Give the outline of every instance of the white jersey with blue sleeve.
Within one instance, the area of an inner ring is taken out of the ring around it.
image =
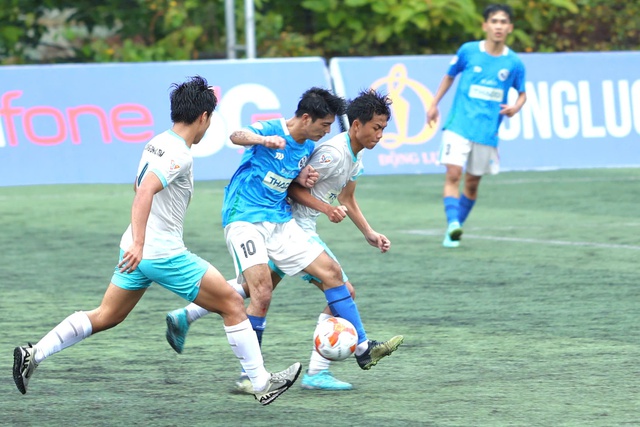
[[[193,159],[191,151],[184,139],[170,129],[152,138],[145,146],[139,164],[135,185],[136,189],[151,172],[160,179],[164,188],[154,195],[150,212],[147,222],[143,252],[143,259],[156,259],[168,257],[178,254],[186,250],[183,238],[183,227],[185,215],[194,190],[193,171]],[[130,224],[121,239],[120,246],[121,250],[127,250],[134,243]]]
[[[452,131],[473,142],[496,147],[498,143],[498,131],[504,115],[499,114],[501,109],[500,105],[507,103],[508,92],[511,87],[515,88],[519,93],[525,92],[525,71],[524,66],[517,54],[505,46],[503,53],[499,56],[493,56],[486,52],[485,41],[476,41],[463,44],[451,62],[447,74],[452,77],[461,74],[452,107],[443,129]]]
[[[274,149],[259,145],[252,145],[246,149],[239,167],[235,172],[225,190],[222,212],[222,222],[223,228],[234,221],[244,221],[252,223],[263,222],[283,223],[292,219],[290,206],[287,201],[287,190],[290,184],[305,166],[316,145],[311,139],[299,144],[290,136],[285,119],[275,119],[255,123],[246,129],[262,136],[282,136],[286,141],[286,146],[282,149]]]
[[[311,189],[311,194],[318,199],[327,203],[332,204],[345,186],[363,173],[362,157],[364,150],[355,155],[352,150],[348,132],[344,132],[317,146],[308,162],[319,174],[318,180]],[[291,203],[293,216],[297,223],[306,231],[316,232],[316,222],[320,212],[316,210],[295,202]]]

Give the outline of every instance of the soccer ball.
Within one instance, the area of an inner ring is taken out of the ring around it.
[[[328,359],[334,361],[338,361],[343,360],[352,355],[355,351],[358,341],[358,335],[354,326],[348,320],[341,318],[331,317],[322,321],[318,324],[314,333],[314,345],[319,354]]]

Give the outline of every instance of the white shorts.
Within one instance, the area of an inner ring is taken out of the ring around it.
[[[438,161],[439,164],[448,164],[466,167],[466,172],[475,176],[494,175],[499,173],[499,156],[497,147],[490,146],[473,142],[452,131],[444,130],[442,136],[442,141]]]
[[[272,223],[268,222],[252,223],[240,221],[230,223],[225,228],[225,237],[228,249],[233,258],[238,282],[244,283],[243,271],[252,266],[262,264],[268,264],[270,258],[281,271],[290,276],[296,275],[312,263],[324,250],[322,246],[312,238],[292,219],[285,223]]]

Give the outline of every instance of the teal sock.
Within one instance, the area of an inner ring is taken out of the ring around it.
[[[459,221],[459,199],[455,197],[443,197],[445,212],[447,219],[447,223],[451,223],[455,221]]]
[[[460,197],[459,205],[458,220],[462,225],[466,220],[476,201],[477,200],[467,198],[464,194]]]
[[[335,317],[340,317],[347,320],[353,324],[358,334],[358,344],[367,341],[367,336],[355,303],[345,283],[338,287],[325,290],[325,296],[332,313]]]

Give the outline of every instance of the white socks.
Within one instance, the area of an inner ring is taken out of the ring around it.
[[[364,342],[358,344],[356,348],[355,355],[359,356],[363,354],[368,348],[369,346],[369,340],[365,341],[362,341]]]
[[[185,308],[188,322],[191,323],[196,320],[210,313],[209,311],[205,309],[194,303],[189,303]]]
[[[260,348],[256,334],[249,320],[248,319],[234,326],[223,326],[228,340],[234,353],[239,360],[244,370],[250,379],[255,390],[263,390],[267,385],[270,375],[265,368]]]
[[[310,359],[309,366],[307,371],[309,375],[314,375],[323,370],[329,369],[331,361],[325,358],[318,353],[315,349],[315,345],[314,344]],[[333,316],[324,312],[319,315],[318,319],[318,323]]]
[[[92,332],[92,326],[90,320],[85,312],[76,312],[69,316],[42,338],[35,346],[36,350],[34,358],[36,363],[40,363],[48,357],[68,347],[73,345],[90,336]]]
[[[248,319],[234,326],[224,326],[228,341],[234,353],[239,360],[252,383],[255,390],[263,390],[266,386],[271,374],[265,369],[263,359],[257,337]],[[81,311],[70,315],[48,333],[34,346],[36,350],[34,358],[35,362],[39,364],[48,357],[89,337],[92,333],[92,325],[86,313]]]
[[[243,299],[247,299],[247,296],[242,286],[242,285],[237,282],[237,279],[230,279],[232,280],[227,280],[227,283],[235,289],[237,293],[241,295]]]

